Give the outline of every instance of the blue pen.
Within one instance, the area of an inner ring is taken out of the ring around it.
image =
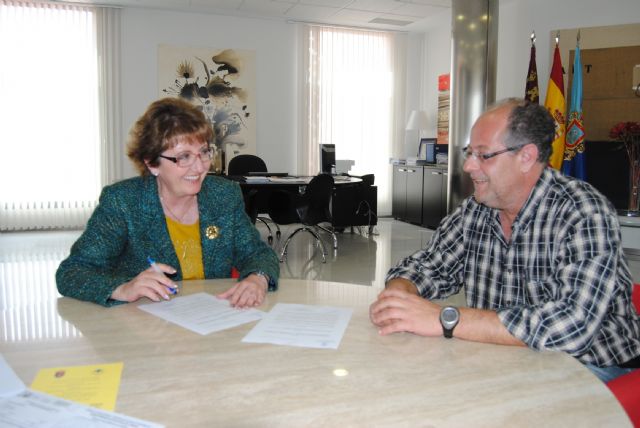
[[[164,273],[157,265],[154,259],[149,256],[148,255],[147,260],[151,268],[156,272],[164,274]],[[175,288],[167,286],[167,287],[170,291],[172,295],[177,293],[177,288]]]

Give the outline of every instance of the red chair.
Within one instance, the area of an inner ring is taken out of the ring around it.
[[[619,401],[629,417],[632,423],[636,427],[640,427],[640,368],[633,372],[619,377],[606,384]],[[635,284],[632,293],[632,300],[638,313],[640,313],[640,284]]]

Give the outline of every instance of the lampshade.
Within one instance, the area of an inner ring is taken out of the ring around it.
[[[421,110],[413,110],[410,115],[406,126],[406,130],[422,130],[427,129],[428,125],[428,120],[426,112]]]

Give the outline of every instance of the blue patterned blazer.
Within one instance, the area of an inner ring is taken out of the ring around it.
[[[172,279],[178,281],[182,279],[179,262],[170,237],[158,193],[157,180],[153,175],[128,179],[103,188],[97,207],[88,222],[85,230],[72,247],[69,257],[60,264],[56,273],[58,291],[63,295],[110,306],[121,302],[110,299],[111,292],[118,286],[130,280],[149,267],[147,257],[174,267],[179,271]],[[239,184],[220,177],[207,176],[198,195],[201,242],[205,278],[229,278],[233,266],[239,270],[241,279],[255,271],[262,271],[271,277],[274,290],[279,276],[279,262],[274,252],[261,238],[245,212]]]

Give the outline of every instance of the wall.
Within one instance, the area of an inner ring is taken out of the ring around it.
[[[297,171],[298,116],[299,108],[297,94],[298,87],[296,62],[299,49],[295,25],[276,21],[144,9],[126,8],[123,12],[122,80],[123,90],[123,122],[126,132],[151,101],[158,98],[157,85],[157,45],[164,44],[217,48],[224,47],[255,50],[257,67],[257,154],[263,157],[272,170]],[[529,34],[533,29],[537,33],[537,61],[541,99],[545,96],[551,58],[551,32],[560,29],[633,23],[640,22],[640,8],[637,0],[612,0],[606,3],[599,0],[501,0],[499,14],[499,34],[497,99],[509,96],[523,96],[529,55]],[[449,72],[451,45],[451,10],[445,10],[426,22],[422,31],[410,35],[408,42],[406,116],[414,109],[423,109],[429,113],[430,128],[423,135],[436,135],[437,87],[437,76]],[[413,156],[416,151],[416,133],[407,132],[405,136],[405,156]],[[122,159],[126,177],[135,174],[127,159]]]
[[[422,50],[421,58],[423,59],[421,85],[420,108],[427,112],[429,121],[429,128],[424,135],[433,136],[437,136],[437,116],[438,76],[449,73],[451,65],[451,10],[447,9],[427,22],[424,31],[424,42],[420,47]]]
[[[527,72],[529,53],[529,34],[535,29],[536,35],[537,65],[542,102],[544,102],[552,58],[552,31],[554,38],[556,30],[586,27],[640,23],[640,5],[638,0],[611,0],[606,2],[599,0],[511,0],[500,7],[500,26],[513,27],[500,34],[500,43],[504,43],[503,49],[499,50],[498,71],[498,98],[509,96],[519,96],[524,94],[524,79]],[[513,20],[517,25],[510,24]],[[576,44],[574,39],[570,44]]]
[[[296,140],[298,120],[296,62],[297,47],[295,25],[277,21],[250,19],[211,15],[174,12],[146,9],[125,8],[122,15],[122,88],[123,124],[126,133],[151,101],[159,98],[157,76],[157,48],[161,43],[179,46],[247,49],[256,51],[257,121],[257,154],[264,159],[271,170],[296,171]],[[123,159],[124,176],[132,176],[136,174],[127,159]],[[126,138],[123,134],[123,145]]]
[[[544,103],[552,59],[551,40],[551,32],[561,29],[636,23],[640,22],[640,6],[637,0],[612,0],[605,2],[598,0],[501,0],[499,11],[497,91],[496,100],[508,97],[523,97],[528,66],[530,45],[530,35],[533,30],[536,34],[536,59],[540,91],[540,98]],[[450,42],[451,24],[451,11],[446,11],[426,22],[424,29],[424,61],[423,65],[422,108],[435,113],[437,106],[437,76],[449,71],[451,50]]]

